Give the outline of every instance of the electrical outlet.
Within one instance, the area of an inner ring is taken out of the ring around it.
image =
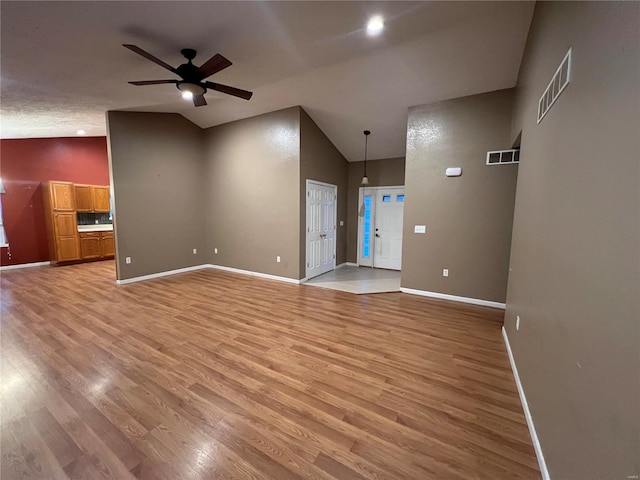
[[[414,228],[414,233],[422,233],[422,234],[426,233],[426,226],[424,225],[415,225]]]
[[[342,220],[340,220],[339,224],[340,226],[344,226],[344,221]]]
[[[516,330],[519,330],[520,322],[520,317],[521,316],[517,315],[516,320]]]
[[[216,248],[214,248],[214,254],[218,254],[218,249]]]
[[[131,261],[131,257],[126,257],[125,259],[125,263],[127,264],[131,264],[132,260]]]
[[[194,255],[197,254],[197,249],[195,248],[194,247],[193,252]]]
[[[279,256],[276,257],[276,262],[279,263],[281,262],[281,257]]]
[[[443,269],[443,277],[448,277],[449,275],[449,270],[447,269]]]

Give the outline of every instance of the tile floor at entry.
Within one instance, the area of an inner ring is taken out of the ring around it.
[[[313,278],[304,283],[307,285],[319,287],[347,292],[355,294],[363,294],[396,292],[400,292],[400,271],[346,265],[324,274]]]

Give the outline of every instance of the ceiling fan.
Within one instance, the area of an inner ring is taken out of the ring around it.
[[[214,90],[248,100],[253,96],[252,92],[204,80],[206,78],[232,65],[231,61],[219,54],[215,55],[199,67],[191,63],[197,53],[195,49],[182,49],[181,52],[188,62],[175,68],[138,47],[130,44],[123,44],[123,46],[170,71],[178,75],[182,80],[163,80],[133,81],[128,83],[138,86],[161,84],[175,84],[185,98],[192,98],[196,107],[207,105],[204,95],[208,89]]]

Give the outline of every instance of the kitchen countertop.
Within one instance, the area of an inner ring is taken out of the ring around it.
[[[111,224],[95,224],[91,225],[78,225],[78,232],[88,232],[109,231],[113,231],[113,225]]]

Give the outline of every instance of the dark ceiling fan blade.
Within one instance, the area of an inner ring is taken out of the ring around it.
[[[147,81],[133,81],[127,82],[133,85],[141,86],[144,85],[167,84],[176,84],[180,81],[178,80],[151,80]]]
[[[193,102],[196,107],[208,105],[204,97],[204,95],[194,95],[193,98]]]
[[[204,82],[204,85],[208,88],[227,94],[242,98],[248,100],[253,96],[253,92],[248,91],[216,83],[210,82]]]
[[[198,68],[200,79],[204,79],[232,65],[232,62],[227,59],[223,56],[219,54],[216,54],[206,62]]]
[[[165,62],[157,58],[149,53],[134,45],[128,44],[123,44],[123,46],[155,63],[177,74],[177,70]]]

